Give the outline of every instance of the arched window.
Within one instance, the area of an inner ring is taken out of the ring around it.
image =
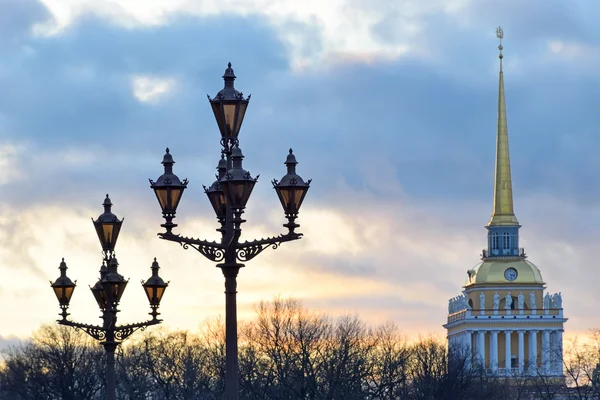
[[[505,249],[509,249],[510,247],[510,235],[508,232],[504,232],[503,235],[503,248]]]
[[[492,246],[491,246],[493,250],[495,250],[499,248],[498,239],[498,234],[495,232],[493,232],[492,235]]]

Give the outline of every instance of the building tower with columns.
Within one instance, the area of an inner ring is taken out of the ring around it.
[[[467,272],[468,276],[461,295],[449,300],[447,323],[443,326],[447,329],[449,351],[461,349],[467,353],[469,365],[483,367],[487,373],[508,376],[545,376],[563,378],[562,362],[563,326],[567,320],[563,315],[561,293],[552,294],[545,292],[545,284],[539,269],[527,259],[524,249],[519,247],[519,222],[514,214],[502,61],[502,46],[503,30],[499,27],[496,32],[499,39],[500,60],[494,194],[492,215],[487,227],[487,249],[483,250],[481,260],[475,267]]]

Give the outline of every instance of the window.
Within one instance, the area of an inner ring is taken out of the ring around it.
[[[510,235],[508,232],[504,232],[503,237],[503,248],[505,249],[509,249],[510,247]]]
[[[493,250],[495,250],[499,248],[498,241],[498,235],[495,231],[493,234],[492,232],[492,244],[491,246]]]

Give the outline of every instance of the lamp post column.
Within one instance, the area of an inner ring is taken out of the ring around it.
[[[239,380],[237,330],[237,303],[236,299],[237,291],[237,275],[239,270],[239,266],[223,266],[222,269],[225,279],[226,309],[226,362],[225,385],[225,400],[235,400],[239,399]]]
[[[115,356],[116,342],[113,340],[107,340],[104,344],[106,355],[106,391],[107,389],[106,398],[108,400],[116,400],[116,384],[115,361]]]

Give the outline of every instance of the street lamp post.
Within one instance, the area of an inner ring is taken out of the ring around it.
[[[112,204],[108,194],[103,204],[106,211],[93,222],[103,249],[104,258],[100,271],[100,279],[94,286],[90,288],[101,311],[102,325],[95,325],[79,323],[67,319],[69,304],[76,285],[66,274],[67,266],[63,258],[59,268],[61,274],[51,286],[56,294],[61,310],[59,324],[73,327],[83,331],[97,340],[101,341],[106,353],[106,400],[116,400],[115,348],[124,340],[139,329],[143,330],[149,326],[160,323],[158,308],[167,285],[158,274],[159,266],[155,258],[151,266],[152,276],[142,284],[150,303],[152,319],[139,323],[117,326],[118,305],[128,282],[123,276],[118,273],[118,262],[115,256],[114,250],[123,220],[119,220],[111,211]]]
[[[258,177],[254,178],[242,166],[243,155],[239,146],[238,135],[251,96],[246,98],[234,88],[235,75],[230,62],[223,76],[225,86],[213,99],[208,96],[221,136],[221,159],[218,164],[217,180],[208,187],[203,187],[221,226],[216,230],[222,234],[220,242],[197,239],[172,233],[177,206],[188,183],[187,179],[181,181],[173,172],[174,160],[167,147],[163,160],[164,172],[155,182],[150,179],[151,187],[155,193],[161,207],[165,223],[161,225],[167,232],[157,234],[160,238],[181,244],[185,250],[191,247],[210,260],[217,263],[225,278],[226,312],[226,353],[225,400],[239,400],[239,386],[236,295],[238,271],[245,265],[240,263],[250,261],[269,246],[275,249],[284,242],[300,239],[303,235],[294,230],[300,226],[295,221],[311,181],[304,181],[295,171],[297,162],[291,148],[286,160],[287,174],[279,181],[272,181],[284,210],[288,223],[283,226],[289,229],[287,233],[264,239],[240,242],[241,224],[247,221],[241,218],[248,200]]]

